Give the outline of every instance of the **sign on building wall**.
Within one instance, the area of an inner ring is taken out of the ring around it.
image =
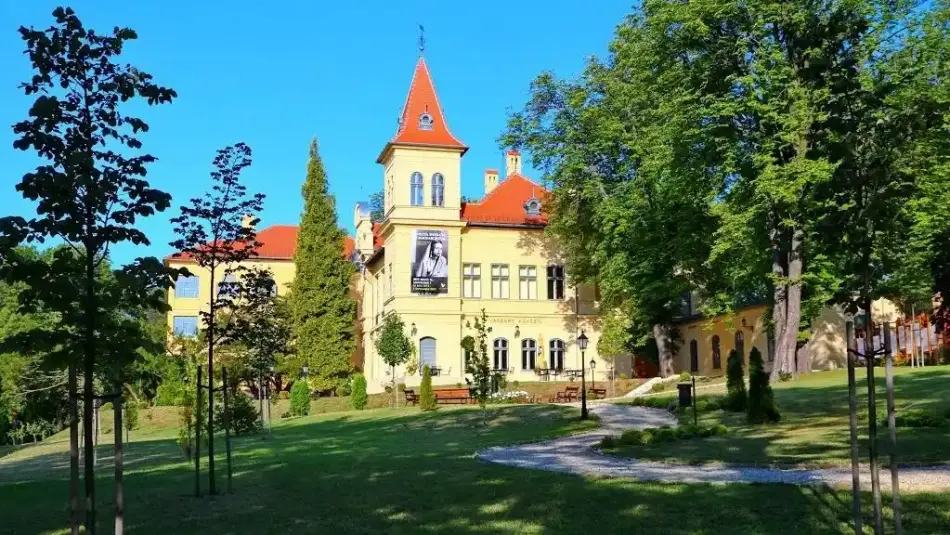
[[[414,261],[412,265],[411,292],[416,293],[447,293],[448,285],[448,245],[447,232],[443,230],[417,230],[413,230],[412,251],[412,257]]]

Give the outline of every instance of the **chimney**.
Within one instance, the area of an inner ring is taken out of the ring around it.
[[[521,174],[522,170],[521,157],[520,152],[516,150],[509,150],[506,154],[506,177],[516,174]]]
[[[494,169],[486,169],[484,177],[485,190],[485,194],[487,195],[497,187],[499,180],[498,170]]]
[[[253,228],[257,218],[250,214],[245,214],[242,218],[241,224],[243,228]]]

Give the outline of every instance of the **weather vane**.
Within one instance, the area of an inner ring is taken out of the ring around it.
[[[425,46],[425,37],[424,33],[425,31],[423,25],[419,24],[420,35],[419,38],[418,43],[420,55],[424,54]]]

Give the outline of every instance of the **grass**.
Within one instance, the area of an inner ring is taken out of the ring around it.
[[[607,450],[614,455],[688,463],[719,462],[752,465],[769,464],[819,466],[846,466],[850,464],[847,376],[843,371],[813,373],[796,381],[773,384],[776,401],[782,415],[782,421],[777,424],[755,426],[746,423],[744,414],[714,411],[699,415],[699,425],[725,424],[731,430],[727,436],[688,440],[652,445],[628,446]],[[922,410],[942,415],[950,411],[950,366],[937,366],[920,369],[898,368],[895,380],[895,395],[898,414],[906,410]],[[937,428],[898,428],[898,464],[932,464],[950,462],[950,426]],[[866,383],[863,379],[858,382],[860,439],[863,453],[867,443],[867,408]],[[877,369],[877,403],[880,414],[886,410],[883,369]],[[878,435],[882,460],[886,461],[890,448],[885,422],[879,425]],[[680,412],[682,423],[693,423],[692,410]],[[699,392],[699,398],[724,391],[713,389]],[[859,378],[863,377],[863,370],[859,370]]]
[[[618,479],[591,479],[562,474],[515,469],[479,462],[472,454],[484,447],[556,436],[589,428],[591,424],[578,421],[578,409],[560,406],[531,405],[493,407],[488,427],[483,426],[478,408],[444,408],[426,415],[414,409],[387,409],[313,416],[278,422],[271,438],[248,437],[235,440],[234,494],[193,498],[193,475],[188,464],[181,460],[173,440],[158,438],[175,430],[145,423],[126,452],[126,526],[130,533],[152,534],[368,533],[517,534],[627,533],[664,534],[733,533],[846,533],[850,507],[849,494],[828,489],[754,485],[694,485],[643,483]],[[27,447],[0,461],[0,503],[4,504],[0,533],[64,533],[67,525],[67,456],[62,452]],[[903,498],[906,533],[945,533],[950,521],[950,498],[941,494],[907,494]],[[109,447],[102,447],[97,490],[102,533],[111,533],[112,517]],[[218,459],[219,470],[224,470],[223,456]]]

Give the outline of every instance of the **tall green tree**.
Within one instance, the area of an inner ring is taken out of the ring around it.
[[[213,162],[214,169],[210,174],[213,185],[210,191],[180,207],[181,214],[171,220],[178,238],[169,244],[178,251],[174,256],[188,259],[209,272],[207,309],[200,312],[202,320],[207,351],[207,369],[208,391],[213,392],[215,387],[214,354],[217,344],[230,338],[234,326],[228,321],[220,323],[220,317],[223,313],[229,321],[233,313],[234,299],[241,294],[242,284],[238,276],[247,269],[242,262],[257,255],[258,243],[254,226],[259,220],[251,214],[260,214],[265,196],[261,193],[250,194],[241,180],[241,173],[252,164],[251,148],[242,142],[218,150]],[[208,453],[209,491],[212,495],[216,493],[214,457],[214,395],[208,395]]]
[[[82,366],[83,376],[85,464],[85,522],[87,534],[96,534],[93,418],[95,373],[102,326],[116,304],[105,299],[96,275],[112,244],[127,242],[144,246],[150,243],[144,233],[135,226],[139,219],[168,208],[170,196],[150,186],[145,177],[153,156],[136,152],[143,146],[137,135],[149,129],[144,120],[124,113],[125,103],[139,98],[151,105],[170,102],[176,95],[173,90],[153,83],[152,76],[118,59],[127,43],[138,37],[132,29],[115,27],[111,34],[102,34],[86,28],[70,8],[58,8],[53,12],[54,24],[45,30],[21,27],[19,31],[35,74],[20,86],[26,95],[36,96],[27,119],[14,125],[14,148],[33,151],[45,162],[25,175],[16,188],[26,199],[36,202],[37,217],[27,220],[18,217],[0,219],[0,242],[61,240],[73,250],[75,257],[59,256],[42,273],[50,289],[64,290],[59,298],[48,293],[50,310],[66,309],[61,321],[75,327],[81,345],[68,355],[70,394],[75,394],[77,367]],[[169,276],[154,258],[129,266],[163,285]],[[74,454],[71,461],[74,511],[78,457]],[[27,269],[16,272],[36,283],[39,275]],[[82,313],[73,313],[75,300],[80,301]],[[78,532],[74,514],[73,532]],[[61,283],[68,277],[72,283]]]
[[[316,391],[331,391],[344,384],[352,370],[350,358],[355,348],[354,326],[355,316],[355,302],[349,291],[353,266],[342,256],[345,234],[337,225],[334,199],[329,192],[328,181],[315,138],[310,145],[306,180],[302,188],[304,204],[294,257],[295,275],[291,295],[294,322],[295,352],[308,364],[311,388]]]

